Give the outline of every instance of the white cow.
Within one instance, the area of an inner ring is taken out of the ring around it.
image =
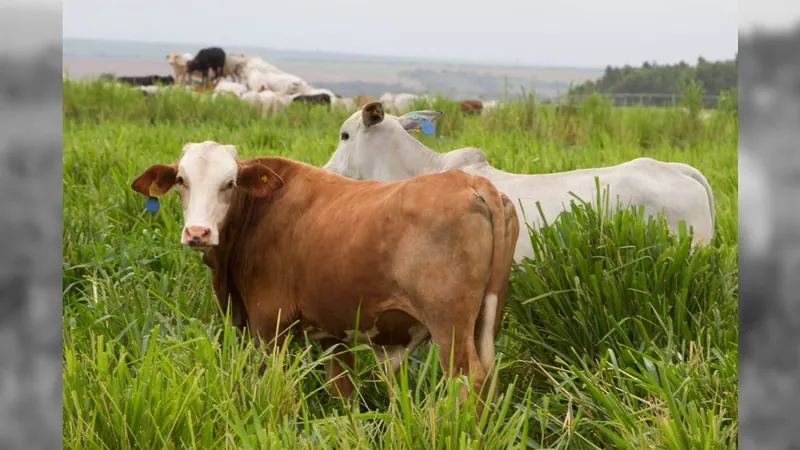
[[[286,94],[299,94],[308,92],[311,88],[309,84],[300,78],[292,74],[284,73],[262,72],[256,69],[248,69],[246,72],[246,83],[249,90],[259,92],[265,90]]]
[[[379,101],[382,105],[384,109],[389,111],[393,111],[394,105],[394,98],[395,98],[394,94],[386,92],[379,99]]]
[[[245,83],[250,91],[256,92],[260,92],[265,90],[269,90],[269,79],[267,76],[267,74],[256,69],[247,69],[245,73],[244,79]]]
[[[295,75],[287,73],[279,74],[271,73],[267,75],[270,79],[270,87],[272,91],[287,94],[306,94],[313,88],[305,80]]]
[[[248,92],[248,87],[242,84],[236,82],[225,80],[220,80],[215,87],[214,90],[215,93],[232,93],[240,97]]]
[[[494,109],[498,106],[498,101],[496,100],[491,100],[489,101],[483,101],[483,107],[481,113],[484,114]]]
[[[346,111],[351,112],[356,111],[357,107],[355,100],[351,97],[345,97],[341,99],[339,105],[343,107]]]
[[[268,91],[254,92],[256,91],[249,91],[241,96],[241,99],[257,107],[264,112],[270,112],[275,109],[280,103],[275,93]]]
[[[253,105],[257,105],[261,103],[260,102],[259,97],[260,93],[255,91],[248,91],[241,96],[241,99]]]
[[[293,96],[281,93],[270,91],[263,91],[258,94],[258,104],[260,105],[262,112],[270,114],[276,113],[293,100]]]
[[[339,145],[324,168],[351,178],[375,180],[385,182],[406,179],[421,174],[456,169],[486,177],[513,200],[518,209],[522,230],[527,230],[526,223],[535,229],[543,224],[535,202],[540,202],[544,218],[551,224],[572,200],[571,191],[584,201],[594,203],[597,195],[595,177],[599,177],[602,190],[609,186],[609,207],[616,209],[617,197],[624,208],[629,204],[644,205],[646,215],[653,215],[662,210],[671,230],[676,231],[681,220],[694,229],[694,244],[709,243],[713,236],[714,226],[714,202],[711,189],[706,179],[697,169],[682,163],[661,162],[648,158],[640,158],[615,166],[548,174],[514,174],[497,170],[488,164],[485,154],[478,148],[463,148],[444,153],[438,153],[428,148],[407,132],[421,127],[422,119],[436,120],[443,112],[430,110],[416,111],[397,117],[385,113],[379,101],[364,105],[362,110],[351,115],[341,126]],[[515,251],[515,261],[534,257],[528,233],[521,233]]]
[[[252,69],[258,70],[259,72],[266,73],[285,73],[285,72],[273,65],[268,63],[258,56],[250,56],[245,54],[239,55],[246,59],[242,71],[246,72]]]
[[[240,82],[244,77],[244,73],[247,62],[247,57],[243,54],[226,54],[225,63],[223,69],[223,76],[231,77],[233,81]]]
[[[393,102],[394,112],[398,114],[405,113],[410,111],[413,101],[417,100],[419,97],[418,95],[409,93],[402,93],[394,96]]]
[[[138,88],[146,94],[148,95],[152,95],[158,92],[159,90],[159,86],[151,85],[147,85],[149,86],[139,86]]]

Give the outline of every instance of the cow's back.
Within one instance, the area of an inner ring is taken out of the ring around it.
[[[498,190],[508,195],[517,208],[523,238],[518,240],[515,253],[515,260],[520,261],[524,257],[534,258],[526,224],[536,228],[544,225],[540,212],[540,207],[546,222],[552,224],[570,203],[576,201],[575,196],[595,206],[598,195],[595,177],[599,178],[601,190],[601,199],[605,199],[607,187],[609,206],[612,212],[616,210],[618,198],[623,208],[631,204],[644,206],[645,216],[651,216],[665,210],[665,218],[673,231],[677,230],[681,220],[694,227],[695,244],[702,242],[708,243],[713,235],[713,213],[710,209],[713,202],[709,201],[709,193],[700,182],[668,163],[661,162],[650,158],[637,158],[619,165],[554,173],[534,174],[514,174],[494,169],[486,163],[478,163],[463,168],[466,172],[484,176],[492,181]]]

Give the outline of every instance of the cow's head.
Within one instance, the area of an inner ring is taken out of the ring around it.
[[[262,164],[251,161],[237,161],[237,149],[231,145],[224,145],[211,141],[185,144],[180,160],[169,165],[157,164],[149,167],[132,182],[131,189],[146,197],[160,197],[176,186],[182,202],[184,217],[184,225],[181,237],[181,243],[199,249],[217,246],[219,242],[219,231],[230,209],[235,191],[239,190],[253,196],[262,197],[272,194],[283,186],[283,180],[274,171]]]
[[[403,152],[410,137],[407,132],[421,128],[424,120],[433,121],[443,115],[442,111],[430,110],[413,111],[398,117],[385,113],[381,102],[373,101],[363,106],[361,110],[354,113],[344,122],[340,129],[338,147],[323,168],[350,178],[361,179],[378,179],[382,181],[391,181],[375,175],[382,173],[381,164],[392,163],[391,159],[400,155],[390,155],[387,151]]]

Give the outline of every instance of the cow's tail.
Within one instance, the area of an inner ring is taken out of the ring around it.
[[[477,326],[477,349],[482,364],[487,373],[492,369],[495,357],[495,349],[494,344],[496,324],[501,320],[505,304],[505,298],[513,254],[513,250],[517,236],[513,236],[513,228],[509,231],[512,236],[507,236],[507,225],[508,221],[503,196],[488,179],[481,178],[476,190],[477,194],[488,205],[493,238],[493,244],[492,257],[488,279]],[[512,203],[506,198],[506,204],[514,211]],[[516,230],[518,235],[517,215],[512,218],[517,227]]]
[[[708,237],[709,239],[713,238],[715,226],[715,206],[713,193],[709,183],[708,182],[706,177],[697,169],[687,164],[671,162],[670,165],[685,175],[688,176],[698,182],[706,190],[708,204],[710,209],[711,225],[711,233]]]

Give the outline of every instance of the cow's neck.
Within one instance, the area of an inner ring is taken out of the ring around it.
[[[284,182],[282,189],[265,198],[257,198],[240,191],[236,192],[232,199],[230,208],[220,229],[220,245],[230,251],[237,246],[239,240],[250,235],[264,225],[264,220],[274,220],[277,216],[282,220],[290,220],[286,217],[292,214],[293,208],[283,206],[280,215],[271,215],[269,211],[279,199],[284,198],[287,190],[294,188],[299,188],[298,183],[303,184],[303,176],[296,176],[304,170],[294,162],[285,158],[275,157],[251,159],[272,169]]]
[[[403,169],[406,171],[409,178],[422,173],[428,173],[439,172],[445,168],[443,155],[430,149],[423,144],[408,133],[400,135],[403,142],[398,145],[402,150],[401,158],[403,161]]]
[[[285,196],[284,189],[289,190],[293,185],[292,180],[294,173],[289,166],[282,161],[272,161],[268,159],[261,159],[261,163],[266,165],[280,176],[284,181],[283,187],[267,198],[254,197],[241,191],[235,192],[231,201],[231,205],[220,229],[216,260],[219,264],[216,269],[225,285],[221,287],[226,293],[236,291],[245,296],[249,294],[244,289],[249,285],[245,280],[249,279],[257,268],[263,255],[248,249],[252,245],[258,245],[258,249],[269,254],[277,236],[269,231],[277,227],[281,229],[281,224],[276,222],[288,220],[287,216],[292,214],[292,208],[283,208],[284,203],[279,200]],[[281,203],[281,214],[272,214],[278,203]],[[230,267],[237,267],[236,272],[231,272]],[[269,235],[267,239],[262,238]]]

